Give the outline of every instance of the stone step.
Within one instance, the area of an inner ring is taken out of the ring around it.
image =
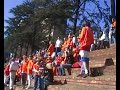
[[[116,52],[110,53],[106,52],[102,53],[104,52],[99,53],[101,52],[98,52],[94,53],[90,53],[90,59],[93,59],[99,57],[103,57],[110,58],[115,56],[116,54]]]
[[[116,81],[116,75],[103,75],[95,77],[91,77],[89,76],[86,78],[78,77],[75,75],[70,75],[66,76],[54,76],[55,80],[57,78],[62,79],[66,79],[64,78],[68,79],[81,80],[97,80],[108,81],[106,82],[110,81],[114,81],[112,82]]]
[[[48,88],[48,90],[116,90],[114,89],[115,87],[113,89],[108,87],[107,88],[105,87],[98,87],[100,86],[96,87],[92,86],[88,85],[88,86],[83,85],[71,84],[67,84],[63,85],[50,85]]]
[[[116,70],[116,66],[114,65],[110,65],[112,66],[107,66],[103,69],[106,70]],[[72,68],[72,71],[76,71],[75,72],[80,70],[82,68]]]
[[[73,83],[77,85],[93,86],[98,87],[98,86],[102,87],[106,87],[107,88],[108,87],[112,89],[115,89],[116,85],[116,76],[106,77],[105,76],[99,77],[101,76],[95,77],[89,77],[85,78],[77,77],[61,76],[57,76],[56,75],[55,80],[60,80],[64,81],[66,79],[68,84],[73,84]]]
[[[108,74],[112,75],[116,75],[116,71],[105,71],[107,72],[103,71],[103,75],[110,75]],[[79,71],[75,71],[77,72],[72,72],[73,75],[77,75],[81,72]],[[66,74],[68,75],[67,72]]]
[[[90,66],[94,66],[95,64],[95,66],[99,64],[103,65],[104,66],[107,60],[106,58],[101,59],[101,58],[95,60],[91,60],[89,61],[90,65]],[[116,59],[112,58],[114,59],[109,58],[107,59],[111,59],[113,63],[112,64],[112,65],[116,65]],[[110,60],[109,63],[111,62]],[[110,63],[110,65],[111,65],[111,64]]]

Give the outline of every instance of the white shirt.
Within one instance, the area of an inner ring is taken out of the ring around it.
[[[73,37],[72,39],[73,43],[76,43],[76,37]]]
[[[55,48],[56,47],[61,47],[62,42],[59,38],[56,42]]]
[[[19,67],[18,63],[16,62],[12,62],[10,63],[10,67],[9,71],[13,70],[17,70]]]
[[[105,35],[104,31],[100,39],[98,40],[104,40],[106,37],[106,33]]]
[[[54,58],[56,53],[54,51],[51,56],[53,58]]]

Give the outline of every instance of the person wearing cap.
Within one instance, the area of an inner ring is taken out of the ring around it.
[[[15,62],[15,58],[13,58],[9,61],[11,61],[10,64],[9,73],[10,71],[10,80],[9,89],[12,90],[13,90],[13,87],[16,75],[16,71],[18,70],[19,66],[17,62]]]
[[[26,89],[29,89],[31,86],[32,73],[33,65],[34,65],[33,56],[31,55],[29,55],[27,68],[27,77],[28,85]]]
[[[23,58],[23,60],[20,67],[21,72],[20,70],[22,77],[22,89],[26,88],[25,87],[25,86],[27,79],[27,69],[28,61],[27,56],[24,55]]]
[[[90,22],[86,22],[85,27],[83,27],[81,32],[79,36],[80,46],[80,52],[79,53],[81,57],[80,60],[82,63],[82,68],[79,75],[78,74],[78,78],[79,76],[83,76],[83,78],[86,78],[89,74],[89,56],[91,44],[95,43],[94,42],[94,37],[93,32],[90,26]]]
[[[37,57],[36,62],[33,66],[34,78],[34,90],[38,90],[37,89],[38,86],[39,90],[44,90],[43,84],[44,82],[43,83],[43,78],[41,78],[41,74],[40,69],[41,67],[40,62],[42,59],[43,58],[38,58]]]
[[[52,63],[47,63],[46,66],[46,70],[47,72],[44,78],[45,86],[45,90],[47,90],[47,86],[53,83],[54,77],[53,68]]]

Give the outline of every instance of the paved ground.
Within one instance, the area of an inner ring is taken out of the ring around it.
[[[65,85],[53,85],[52,87],[51,86],[49,86],[48,90],[110,90],[110,89],[105,89],[105,88],[97,88],[97,87],[92,87],[92,86],[82,86],[82,85],[79,85],[77,86],[77,85],[75,85],[74,86],[69,84],[65,84]],[[26,90],[21,88],[21,86],[17,86],[17,87],[15,86],[15,89],[14,90]],[[9,90],[8,87],[5,90]],[[33,88],[27,90],[33,90]],[[53,88],[54,87],[54,88]],[[59,89],[60,88],[60,89]]]

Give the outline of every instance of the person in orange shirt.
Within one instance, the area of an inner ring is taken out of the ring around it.
[[[52,61],[52,57],[51,56],[47,56],[49,57],[44,61],[47,63],[51,63]]]
[[[72,41],[72,37],[69,35],[68,34],[67,46],[68,47],[69,47]]]
[[[112,18],[112,26],[115,30],[116,28],[116,19]]]
[[[27,75],[28,85],[26,89],[29,89],[31,86],[31,82],[32,74],[33,64],[34,66],[33,56],[31,55],[29,55],[27,68]]]
[[[78,50],[74,44],[74,46],[72,51],[73,53],[74,63],[78,61]]]
[[[93,32],[90,27],[90,22],[86,22],[85,27],[83,27],[81,32],[79,36],[80,44],[80,52],[79,53],[81,57],[80,60],[82,63],[82,68],[80,74],[79,73],[78,78],[79,76],[83,76],[83,78],[86,78],[89,74],[89,55],[91,44],[95,43],[94,42],[94,39]]]
[[[42,76],[44,68],[41,67],[41,63],[40,63],[42,60],[42,58],[38,58],[37,57],[36,62],[33,66],[34,78],[34,90],[38,90],[37,89],[38,86],[39,90],[44,90],[44,86],[43,88],[44,82],[43,83],[44,79]]]
[[[63,61],[63,58],[60,51],[58,54],[57,52],[57,56],[56,59],[52,62],[53,64],[53,71],[54,75],[57,75],[57,68],[58,70],[58,75],[60,75],[60,72],[59,67],[62,61]]]
[[[62,46],[62,51],[64,51],[67,46],[67,41],[65,37],[64,39],[64,44]]]
[[[10,63],[9,63],[5,66],[4,73],[4,84],[7,85],[7,80],[8,82],[10,71],[9,73]]]
[[[28,61],[27,56],[24,55],[23,58],[23,60],[20,67],[21,72],[20,70],[22,77],[22,87],[24,90],[27,79],[27,69]]]
[[[54,46],[50,40],[48,50],[47,51],[48,55],[52,55],[52,54],[54,51]]]

